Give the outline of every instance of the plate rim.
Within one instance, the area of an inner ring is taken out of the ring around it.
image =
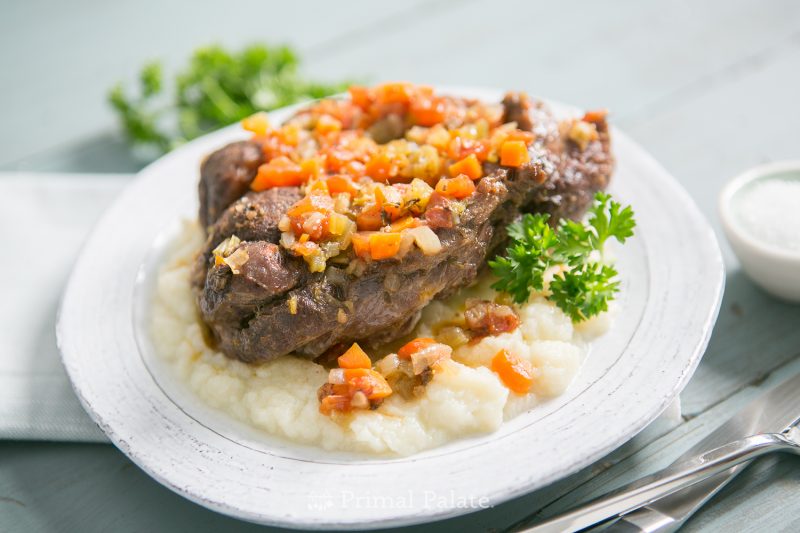
[[[238,127],[234,125],[201,137],[166,155],[142,169],[101,218],[85,242],[69,278],[58,312],[56,330],[58,347],[73,388],[85,410],[115,445],[138,466],[163,485],[190,500],[224,514],[253,522],[292,528],[325,528],[360,529],[406,525],[449,518],[480,510],[477,509],[450,508],[439,510],[424,509],[412,515],[406,514],[373,522],[351,521],[304,521],[299,517],[284,519],[251,513],[227,504],[206,498],[201,494],[181,486],[161,473],[144,458],[137,454],[135,448],[121,436],[84,394],[80,380],[80,372],[73,364],[78,356],[71,353],[68,346],[79,332],[67,331],[65,318],[75,297],[76,286],[86,251],[99,232],[101,227],[111,215],[114,207],[123,203],[125,198],[135,190],[134,184],[140,181],[142,177],[154,173],[167,161],[181,157],[185,149],[216,138],[223,138]],[[714,264],[712,269],[717,276],[714,284],[711,305],[705,315],[699,337],[680,377],[656,408],[628,425],[631,431],[619,435],[608,444],[564,468],[559,472],[539,481],[535,486],[523,485],[508,488],[500,495],[492,495],[492,504],[497,505],[551,483],[596,461],[632,438],[667,408],[689,381],[709,343],[713,327],[720,309],[725,281],[725,269],[717,238],[706,218],[681,184],[645,150],[617,128],[612,128],[615,146],[621,141],[638,151],[638,155],[647,159],[647,163],[660,171],[663,185],[669,186],[674,197],[687,210],[706,244],[710,244],[709,258]],[[440,91],[458,94],[479,94],[483,96],[501,94],[501,90],[492,88],[439,86]],[[305,104],[299,104],[278,110],[272,113],[289,113]],[[556,107],[571,108],[554,100],[541,98]]]

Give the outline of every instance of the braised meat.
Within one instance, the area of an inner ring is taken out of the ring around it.
[[[201,167],[201,179],[199,185],[199,218],[201,225],[205,228],[216,220],[222,211],[248,191],[250,184],[255,176],[258,168],[264,161],[264,156],[260,146],[249,141],[242,141],[230,144],[210,155],[203,163]]]
[[[483,176],[475,182],[475,192],[458,202],[435,191],[421,220],[434,231],[442,246],[438,253],[427,254],[414,246],[400,257],[383,260],[362,260],[349,251],[341,253],[345,261],[330,261],[322,272],[312,272],[304,260],[281,245],[280,221],[289,208],[303,197],[300,187],[274,187],[261,192],[246,192],[264,156],[257,142],[234,143],[211,155],[201,169],[200,220],[207,229],[208,241],[196,264],[194,281],[200,312],[219,348],[228,356],[247,362],[267,361],[292,352],[315,358],[336,344],[357,341],[369,347],[407,334],[415,326],[421,311],[432,299],[445,297],[473,282],[490,257],[497,253],[506,239],[505,226],[523,212],[547,212],[556,220],[562,217],[578,218],[585,212],[595,192],[607,186],[613,167],[608,129],[603,115],[585,116],[581,126],[556,120],[543,104],[512,94],[503,101],[503,121],[516,121],[518,128],[533,131],[535,140],[527,147],[530,161],[515,168],[483,161]],[[239,264],[230,265],[212,251],[225,240],[235,235],[242,242],[237,244]],[[595,127],[585,131],[579,129],[588,123]]]

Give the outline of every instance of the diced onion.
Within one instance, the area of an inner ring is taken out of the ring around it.
[[[335,368],[330,370],[328,379],[328,383],[336,385],[342,385],[346,384],[345,373],[344,369],[340,368]]]
[[[425,255],[434,255],[440,252],[442,248],[441,242],[436,234],[427,226],[420,226],[418,227],[407,230],[413,237],[416,244]]]
[[[246,250],[242,248],[238,248],[231,254],[227,257],[223,257],[223,262],[229,266],[234,275],[240,274],[240,267],[246,263],[249,259],[249,256]]]
[[[375,363],[375,369],[385,377],[390,375],[398,368],[400,364],[400,360],[396,354],[393,353],[386,356]]]

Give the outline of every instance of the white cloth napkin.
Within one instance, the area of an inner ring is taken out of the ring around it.
[[[94,223],[130,179],[130,175],[0,173],[0,240],[3,256],[0,260],[0,428],[0,438],[105,442],[105,436],[83,410],[73,392],[60,360],[55,338],[55,322],[60,298],[73,263]]]

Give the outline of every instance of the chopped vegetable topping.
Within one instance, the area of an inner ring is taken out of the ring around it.
[[[554,302],[577,323],[609,309],[608,304],[619,290],[619,282],[615,280],[617,273],[613,267],[603,262],[604,244],[612,237],[621,243],[633,235],[635,224],[633,211],[630,206],[624,208],[606,193],[598,192],[590,209],[588,219],[585,223],[562,219],[555,230],[548,224],[548,214],[524,215],[521,220],[508,226],[508,232],[511,242],[506,251],[506,256],[488,262],[492,270],[499,279],[492,287],[508,293],[517,304],[527,301],[532,290],[545,291],[545,274],[550,270],[554,271],[547,298]]]
[[[357,343],[354,343],[345,353],[338,357],[338,364],[340,368],[348,369],[359,368],[371,368],[372,364],[369,357],[361,348]]]
[[[327,382],[319,388],[318,395],[320,405],[319,409],[322,414],[329,415],[335,412],[348,412],[354,409],[374,409],[387,397],[392,394],[392,389],[382,374],[373,369],[369,356],[355,342],[349,349],[338,358],[339,368],[330,369]]]
[[[350,99],[325,99],[312,104],[281,125],[273,127],[266,116],[258,113],[242,121],[243,127],[253,133],[253,140],[261,145],[267,162],[259,167],[250,189],[257,191],[286,186],[302,186],[306,196],[291,208],[280,224],[281,246],[304,259],[312,272],[324,271],[327,261],[348,250],[365,261],[380,261],[401,258],[416,246],[426,254],[437,253],[442,248],[434,229],[454,227],[465,204],[456,201],[468,202],[485,172],[483,166],[486,162],[518,167],[529,160],[528,148],[535,140],[534,134],[517,129],[515,122],[502,123],[502,106],[458,97],[436,95],[431,87],[395,82],[371,87],[350,87]]]
[[[534,369],[530,362],[515,355],[502,348],[493,358],[491,362],[491,368],[500,378],[507,388],[518,394],[527,394],[534,383]]]
[[[466,174],[461,174],[451,179],[443,178],[437,183],[435,190],[444,196],[457,199],[463,199],[469,197],[476,189],[473,181]]]
[[[525,142],[521,140],[507,140],[502,144],[501,149],[500,161],[502,165],[514,167],[519,167],[528,162],[529,162],[530,158]]]
[[[466,325],[471,332],[477,337],[494,336],[513,331],[519,326],[520,320],[514,309],[507,305],[503,305],[484,300],[479,300],[471,299],[466,301],[466,310],[464,314]]]

